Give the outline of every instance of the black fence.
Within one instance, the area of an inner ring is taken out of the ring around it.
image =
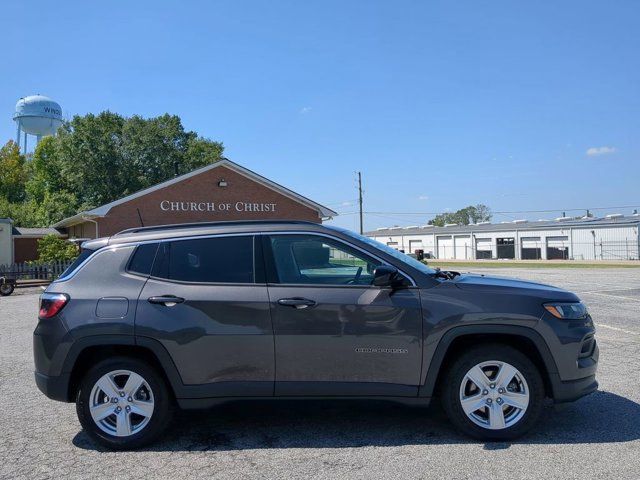
[[[0,275],[9,278],[17,280],[34,280],[51,281],[59,277],[67,268],[72,262],[72,260],[58,261],[44,263],[37,263],[27,262],[4,265],[0,265]]]

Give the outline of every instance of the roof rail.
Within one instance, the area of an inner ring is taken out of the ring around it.
[[[319,225],[313,222],[300,220],[238,220],[235,221],[196,222],[175,224],[158,225],[143,227],[135,227],[123,230],[116,233],[112,236],[118,236],[127,234],[161,230],[170,230],[186,228],[203,227],[210,227],[228,225],[238,225],[271,224],[275,223],[280,224],[298,224]]]

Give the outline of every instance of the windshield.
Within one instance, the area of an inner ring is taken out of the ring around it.
[[[374,247],[395,258],[423,273],[430,275],[436,274],[436,271],[425,264],[406,254],[401,252],[378,241],[343,228],[334,226],[329,226],[327,227],[345,234],[362,242]]]

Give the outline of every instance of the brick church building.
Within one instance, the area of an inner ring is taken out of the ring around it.
[[[227,159],[223,160],[171,179],[112,202],[62,220],[52,226],[68,239],[85,239],[109,236],[126,228],[192,222],[265,219],[294,220],[304,220],[318,223],[336,216],[336,212]]]

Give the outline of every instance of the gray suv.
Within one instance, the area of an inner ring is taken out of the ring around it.
[[[77,261],[41,295],[39,321],[34,333],[35,380],[40,390],[51,399],[76,403],[78,417],[85,431],[98,442],[112,449],[137,448],[152,441],[166,428],[175,406],[186,409],[209,407],[230,399],[347,397],[385,399],[426,405],[437,395],[454,426],[467,434],[483,440],[509,440],[524,434],[536,422],[546,396],[559,403],[575,400],[597,389],[596,372],[598,353],[591,316],[575,294],[550,286],[523,281],[435,270],[400,252],[348,230],[302,222],[256,221],[193,224],[131,229],[106,238],[86,242]]]

